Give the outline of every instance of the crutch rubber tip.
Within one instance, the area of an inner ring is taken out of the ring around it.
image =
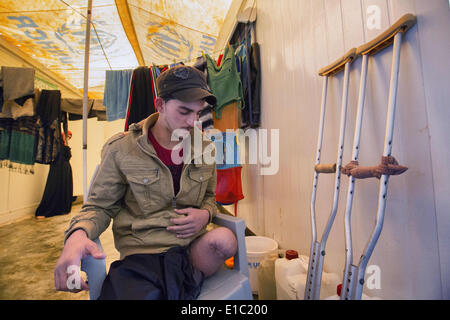
[[[341,295],[342,289],[342,284],[338,284],[340,285],[337,285],[337,294],[340,298]]]

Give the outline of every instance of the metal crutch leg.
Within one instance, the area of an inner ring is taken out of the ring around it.
[[[351,166],[358,165],[358,158],[364,99],[368,60],[369,56],[374,54],[394,43],[388,107],[386,123],[386,128],[383,157],[391,157],[394,121],[400,57],[400,51],[402,39],[402,34],[411,28],[416,22],[416,16],[408,14],[401,18],[385,32],[370,42],[358,48],[357,53],[363,55],[363,60],[361,76],[360,93],[358,104],[358,110],[357,121],[355,132]],[[382,174],[379,187],[378,204],[376,224],[369,240],[357,266],[353,264],[353,260],[351,230],[351,212],[355,180],[355,176],[346,172],[349,176],[349,185],[345,218],[346,260],[342,288],[341,299],[361,299],[363,289],[365,272],[367,264],[373,251],[382,229],[386,204],[387,189],[389,174]]]
[[[310,276],[310,270],[314,270],[317,266],[315,257],[319,250],[319,246],[317,240],[317,231],[315,217],[315,203],[319,172],[315,170],[314,175],[313,183],[312,196],[310,207],[311,218],[312,234],[312,243],[310,253],[307,282],[305,288],[305,299],[307,299],[307,293],[309,298],[314,292],[313,291],[312,284],[314,279],[312,273]],[[319,165],[322,145],[323,132],[324,126],[324,121],[326,105],[326,101],[328,80],[328,75],[325,75],[323,79],[322,101],[321,104],[320,119],[318,140],[317,144],[316,159],[315,166]]]
[[[340,170],[342,162],[346,121],[346,116],[348,96],[348,90],[350,66],[355,58],[356,49],[354,47],[341,58],[332,64],[319,70],[319,75],[324,76],[321,110],[315,169],[312,195],[311,206],[312,240],[309,264],[304,296],[305,300],[318,300],[320,297],[320,289],[326,243],[333,224],[337,209],[339,195],[340,177]],[[335,164],[320,164],[320,158],[322,145],[327,89],[328,77],[336,74],[344,69],[343,91],[341,108],[340,131],[337,160]],[[315,207],[316,193],[318,182],[318,177],[320,173],[335,173],[335,188],[332,209],[320,242],[317,241],[317,232],[315,216]]]
[[[346,299],[351,293],[352,288],[348,286],[349,278],[354,277],[356,267],[352,264],[353,260],[353,254],[351,234],[351,210],[352,206],[355,182],[355,178],[349,175],[349,180],[344,224],[345,228],[346,249],[346,261],[344,273],[344,279],[342,284],[341,299]],[[368,62],[368,55],[363,55],[362,58],[361,77],[357,110],[356,122],[354,138],[352,154],[352,161],[358,161],[360,137],[364,107]]]

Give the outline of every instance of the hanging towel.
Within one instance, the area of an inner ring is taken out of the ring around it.
[[[235,55],[232,46],[227,46],[222,59],[222,62],[219,67],[210,56],[206,54],[207,63],[208,83],[213,93],[217,98],[217,103],[214,109],[215,115],[217,119],[221,119],[221,112],[222,108],[234,101],[237,101],[237,108],[243,108],[243,92],[242,85],[239,74],[237,71]]]
[[[35,94],[34,93],[34,84],[35,70],[31,68],[11,67],[1,66],[1,72],[3,91],[3,98],[5,101],[12,100]]]
[[[130,92],[130,99],[125,129],[125,131],[128,131],[128,126],[133,123],[137,123],[146,118],[155,112],[153,83],[152,72],[149,67],[143,66],[145,67],[140,67],[134,70],[131,83]]]
[[[107,70],[106,73],[105,85],[103,102],[106,107],[106,113],[108,121],[113,121],[119,119],[124,119],[126,116],[130,84],[131,77],[133,73],[133,70]]]

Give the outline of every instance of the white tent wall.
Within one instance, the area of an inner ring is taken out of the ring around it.
[[[101,150],[104,144],[110,137],[119,132],[123,132],[125,125],[125,120],[121,119],[110,122],[104,121],[97,121],[97,118],[90,118],[87,122],[87,144],[88,148],[87,153],[87,185],[88,187],[96,166],[100,163],[101,157]],[[76,121],[69,121],[69,128],[72,132],[73,136],[69,146],[72,148],[72,156],[71,163],[73,174],[74,191],[73,192],[74,195],[83,195],[83,160],[82,141],[83,123],[81,119]]]
[[[407,33],[402,46],[396,117],[392,154],[409,169],[405,174],[390,178],[384,227],[369,264],[380,267],[381,289],[363,289],[366,294],[387,299],[450,299],[450,219],[449,210],[450,179],[448,167],[450,159],[449,128],[450,118],[448,80],[450,42],[445,30],[450,28],[449,2],[445,0],[424,1],[420,0],[282,0],[259,0],[257,4],[257,39],[261,47],[262,99],[262,129],[280,129],[279,172],[275,175],[260,176],[258,166],[248,166],[243,171],[243,184],[245,199],[239,202],[238,215],[245,218],[248,227],[258,234],[272,237],[285,249],[297,249],[301,254],[309,255],[311,240],[310,206],[319,117],[322,80],[317,71],[341,56],[350,49],[366,43],[406,13],[418,15],[418,24]],[[392,56],[392,47],[370,58],[360,155],[360,163],[364,165],[376,165],[382,156]],[[355,263],[357,263],[375,223],[378,191],[378,180],[357,181],[353,205],[352,224]],[[329,80],[328,99],[321,163],[332,163],[336,161],[343,74]],[[342,276],[345,260],[344,215],[347,192],[347,176],[342,176],[338,213],[326,246],[325,270]],[[352,65],[343,164],[350,162],[361,67],[360,59]],[[319,240],[332,207],[334,175],[320,175],[316,205]],[[374,9],[380,16],[372,30]]]
[[[6,168],[0,168],[0,190],[2,190],[0,197],[0,225],[6,224],[33,215],[40,202],[44,190],[49,168],[47,165],[35,164],[35,175],[26,175],[15,172],[11,172]]]

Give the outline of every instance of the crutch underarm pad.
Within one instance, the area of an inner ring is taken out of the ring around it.
[[[389,46],[393,43],[394,37],[398,32],[404,33],[416,24],[417,19],[415,15],[411,14],[406,14],[403,16],[388,29],[384,32],[371,41],[357,48],[356,55],[373,55],[381,51]]]
[[[350,50],[343,56],[331,64],[325,67],[321,68],[317,73],[321,76],[331,76],[337,74],[341,71],[344,70],[345,64],[350,61],[352,61],[357,58],[356,52],[356,48],[353,48]]]
[[[399,175],[405,172],[408,168],[404,166],[398,164],[397,160],[391,156],[383,156],[381,162],[378,166],[367,167],[359,166],[358,161],[352,161],[344,167],[340,169],[342,173],[350,176],[350,175],[356,179],[363,179],[375,177],[380,179],[382,175]]]
[[[336,171],[336,164],[318,164],[316,165],[315,166],[315,171],[318,173],[335,173]]]

